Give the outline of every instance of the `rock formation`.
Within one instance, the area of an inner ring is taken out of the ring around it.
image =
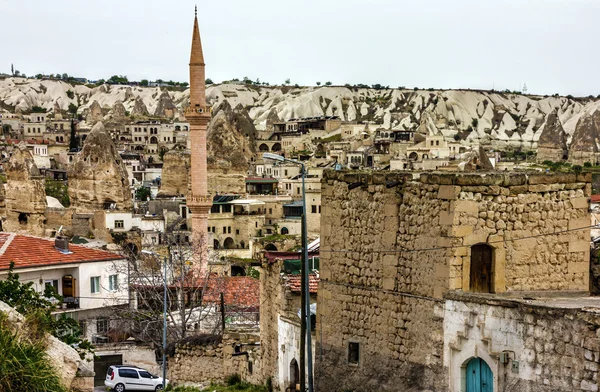
[[[109,114],[110,115],[112,120],[121,121],[127,119],[127,115],[126,110],[122,102],[123,101],[117,101]]]
[[[45,339],[45,349],[47,357],[54,368],[62,383],[68,389],[73,385],[78,369],[82,362],[77,351],[65,343],[62,342],[53,336],[46,334]],[[7,316],[6,325],[12,332],[17,334],[17,339],[24,339],[28,341],[31,339],[31,334],[27,327],[26,318],[4,302],[0,301],[0,314]]]
[[[147,116],[149,115],[148,110],[142,99],[138,96],[135,101],[134,106],[131,112],[132,116]]]
[[[166,197],[176,197],[188,194],[188,186],[190,182],[190,154],[188,151],[172,150],[163,155],[163,168],[161,180],[161,185],[157,197],[161,198]]]
[[[98,102],[97,101],[93,101],[91,105],[89,106],[88,111],[86,117],[86,121],[89,123],[93,124],[103,119],[102,110]]]
[[[54,118],[54,120],[61,120],[63,119],[62,112],[61,108],[58,102],[58,100],[56,100],[54,104],[53,112]]]
[[[13,154],[5,168],[7,183],[5,186],[6,196],[6,205],[7,221],[4,226],[4,230],[14,232],[22,232],[40,236],[44,235],[44,215],[47,207],[44,180],[39,171],[31,154],[24,143],[21,143],[14,149]]]
[[[173,118],[177,109],[168,91],[163,91],[159,97],[157,107],[154,114],[156,116],[164,117],[169,118]]]
[[[256,148],[255,143],[256,129],[253,122],[248,113],[241,105],[237,105],[233,110],[228,101],[223,101],[213,111],[213,115],[209,124],[208,129],[207,145],[208,149],[208,164],[209,168],[229,169],[239,170],[245,172],[248,167],[248,163],[255,153]]]
[[[586,162],[590,162],[595,163],[598,159],[599,151],[598,147],[600,140],[600,110],[595,110],[593,113],[582,116],[577,123],[570,147],[569,156],[570,161],[577,164],[582,164]]]
[[[538,142],[538,147],[537,160],[541,162],[548,160],[557,162],[563,159],[567,150],[567,137],[559,118],[556,110],[547,116],[546,121],[542,127],[540,136]]]
[[[102,122],[98,122],[92,129],[84,144],[82,149],[75,157],[68,169],[69,187],[69,195],[72,207],[78,212],[89,213],[108,208],[120,210],[127,210],[131,208],[131,194],[129,188],[128,175],[120,156]]]

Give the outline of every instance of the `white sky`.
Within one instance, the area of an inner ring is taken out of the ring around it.
[[[517,89],[526,81],[530,93],[548,94],[599,95],[600,91],[598,40],[600,36],[600,0],[236,0],[200,2],[198,14],[207,67],[207,75],[216,82],[237,77],[279,83],[290,77],[293,84],[313,85],[317,82],[380,84],[395,87]],[[155,79],[186,81],[195,0],[0,0],[0,72],[10,72],[10,65],[28,75],[39,73],[62,73],[94,79],[107,78],[114,74],[127,75],[130,80]]]

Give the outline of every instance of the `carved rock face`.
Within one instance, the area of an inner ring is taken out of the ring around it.
[[[154,114],[156,116],[172,118],[174,114],[177,109],[173,102],[172,98],[167,91],[163,91],[160,96],[158,104],[156,110]]]
[[[190,180],[190,153],[185,151],[172,150],[165,154],[163,158],[163,163],[162,180],[158,197],[171,197],[183,195],[187,195],[188,191],[188,187]]]
[[[119,210],[126,210],[131,208],[131,197],[128,180],[128,175],[124,165],[109,135],[105,130],[102,122],[98,122],[93,128],[86,140],[82,149],[75,157],[68,170],[69,186],[69,194],[72,206],[79,212],[91,212],[111,206]]]
[[[135,101],[134,106],[131,113],[135,116],[147,116],[149,115],[148,110],[142,99],[139,96]]]
[[[571,146],[571,151],[599,152],[598,143],[600,139],[600,110],[596,110],[594,113],[581,117],[578,122],[573,135]]]
[[[6,195],[5,197],[7,221],[5,227],[6,230],[16,232],[25,232],[35,235],[44,235],[44,226],[43,222],[47,204],[44,184],[44,180],[34,162],[33,157],[23,142],[16,147],[6,167],[7,183],[5,187]]]
[[[97,101],[93,101],[93,102],[90,106],[86,117],[86,121],[90,123],[95,123],[102,120],[103,119],[102,110],[100,106]]]

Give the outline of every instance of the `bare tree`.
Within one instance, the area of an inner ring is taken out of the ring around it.
[[[140,341],[153,342],[157,348],[162,346],[165,269],[166,264],[167,300],[167,336],[169,342],[177,342],[192,334],[215,334],[221,332],[222,326],[218,293],[224,291],[223,280],[215,277],[210,266],[216,263],[218,255],[208,251],[208,260],[196,259],[208,242],[208,234],[197,239],[193,239],[189,231],[180,229],[184,220],[178,219],[166,228],[158,244],[147,247],[145,252],[137,252],[137,246],[132,246],[128,243],[123,243],[123,250],[128,256],[127,271],[118,271],[127,274],[130,291],[130,307],[117,310],[113,319],[115,338],[133,337]],[[124,268],[115,264],[114,269]],[[200,268],[206,264],[208,268]]]

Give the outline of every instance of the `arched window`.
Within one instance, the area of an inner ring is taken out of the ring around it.
[[[281,232],[282,235],[286,235],[290,233],[289,232],[288,228],[284,227],[282,227]]]
[[[234,241],[231,237],[227,237],[224,242],[224,243],[223,247],[226,249],[234,249],[235,246]]]
[[[494,292],[492,283],[493,281],[493,250],[488,244],[478,244],[471,247],[470,280],[470,292],[486,293],[490,293]]]
[[[213,247],[214,249],[218,249],[220,248],[220,244],[218,240],[216,239],[214,239],[213,243]]]
[[[259,151],[269,151],[269,149],[268,145],[263,143],[259,147]]]
[[[277,247],[274,244],[270,243],[269,244],[265,246],[265,250],[270,251],[277,251]]]

